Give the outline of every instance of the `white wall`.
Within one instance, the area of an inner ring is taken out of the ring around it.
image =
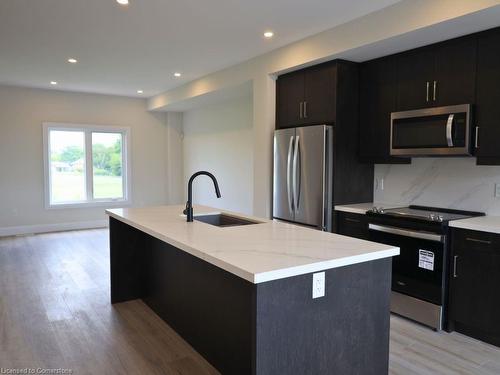
[[[166,120],[167,126],[167,143],[166,147],[167,153],[166,157],[167,167],[167,203],[172,204],[183,204],[185,201],[184,166],[183,161],[183,144],[182,140],[183,134],[183,112],[168,112]]]
[[[500,184],[500,166],[476,166],[476,158],[413,158],[411,165],[375,165],[375,181],[384,180],[384,190],[376,187],[374,197],[376,202],[406,205],[411,204],[479,211],[485,212],[491,215],[500,215],[500,198],[494,198],[495,183]]]
[[[184,179],[185,183],[193,173],[200,170],[206,170],[214,174],[219,182],[222,198],[216,198],[212,182],[208,177],[201,176],[197,178],[193,186],[193,199],[195,203],[202,204],[243,213],[252,214],[253,208],[253,117],[252,113],[253,109],[252,97],[247,95],[185,112],[183,116],[184,137],[183,141]]]
[[[253,81],[253,151],[254,184],[253,215],[270,217],[272,190],[272,139],[275,117],[275,87],[274,74],[338,57],[357,61],[400,51],[499,25],[500,8],[498,0],[404,0],[394,5],[302,40],[253,59],[206,76],[152,98],[148,102],[149,110],[168,111],[181,102],[249,81]]]
[[[166,192],[167,154],[166,150],[167,138],[164,113],[153,113],[146,111],[146,100],[112,96],[72,93],[47,90],[0,86],[0,233],[10,233],[5,227],[33,226],[86,222],[105,219],[104,208],[44,209],[42,125],[43,121],[123,126],[131,126],[132,148],[132,206],[138,206],[161,204],[166,202]]]

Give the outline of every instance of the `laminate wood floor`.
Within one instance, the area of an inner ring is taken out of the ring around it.
[[[108,231],[103,229],[5,238],[0,238],[0,368],[60,368],[73,370],[73,374],[123,374],[214,375],[219,373],[198,354],[144,304],[139,300],[113,305],[109,301],[109,264]],[[397,317],[391,317],[391,343],[390,374],[406,375],[421,374],[461,374],[500,375],[500,349],[456,333],[436,333],[426,328]]]

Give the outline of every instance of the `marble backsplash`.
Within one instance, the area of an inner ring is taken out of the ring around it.
[[[500,216],[500,198],[494,198],[495,184],[500,184],[500,166],[476,166],[476,158],[413,158],[411,165],[375,165],[375,182],[374,201],[402,205],[414,204],[485,212],[490,215]],[[383,190],[381,184],[383,178]]]

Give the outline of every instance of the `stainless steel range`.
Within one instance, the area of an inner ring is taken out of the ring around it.
[[[395,313],[409,318],[438,330],[446,328],[447,322],[448,283],[450,270],[454,265],[450,264],[449,231],[448,223],[452,220],[457,220],[477,216],[483,216],[484,213],[464,211],[418,206],[403,207],[387,209],[375,207],[366,213],[369,218],[369,240],[401,247],[400,256],[393,258],[392,291],[391,311]]]

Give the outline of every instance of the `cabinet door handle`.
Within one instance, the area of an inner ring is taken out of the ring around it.
[[[475,129],[475,148],[478,149],[479,147],[479,126],[476,126]]]
[[[307,115],[307,101],[304,101],[303,108],[303,112],[304,118],[305,118],[309,117]]]
[[[350,218],[347,218],[344,220],[355,223],[360,223],[360,220]]]
[[[428,80],[426,83],[426,101],[429,102],[429,93],[430,83]]]
[[[436,97],[437,85],[437,81],[433,81],[433,101],[436,101]]]
[[[487,240],[483,240],[472,238],[466,238],[467,241],[479,243],[490,245],[491,243],[492,242]]]
[[[303,102],[300,102],[299,105],[299,118],[302,119],[303,117]]]
[[[456,255],[454,256],[453,265],[453,277],[456,278],[458,277],[457,272],[457,265],[458,255]]]

